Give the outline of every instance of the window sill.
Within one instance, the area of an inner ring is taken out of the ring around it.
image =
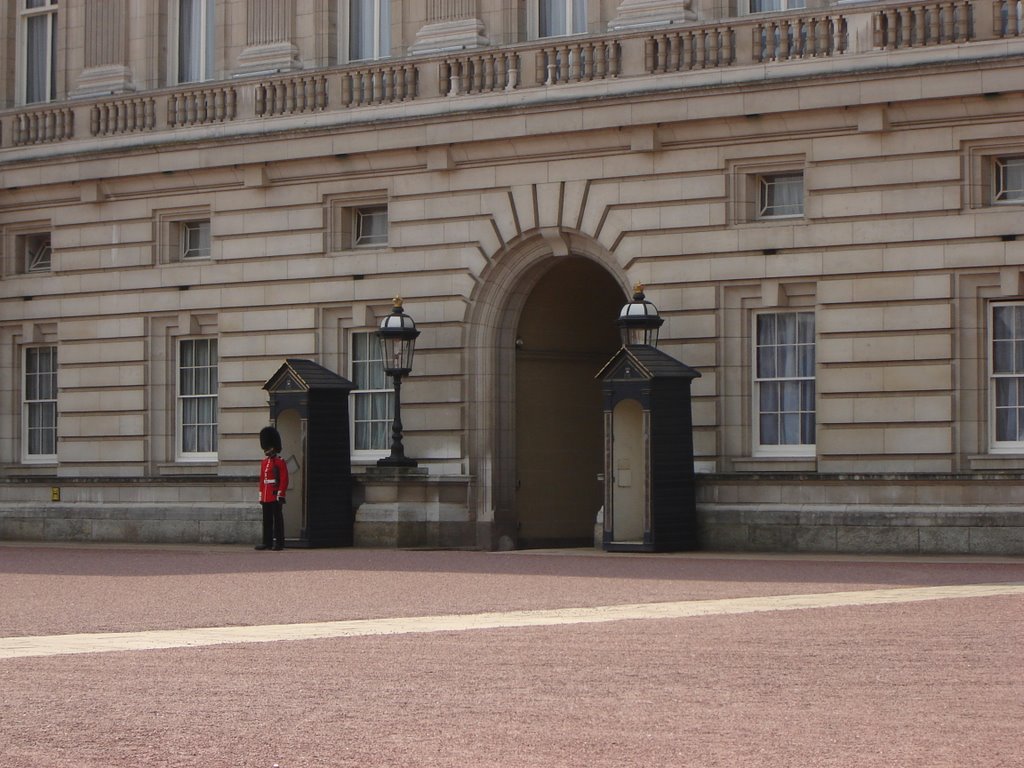
[[[759,456],[733,459],[732,464],[733,471],[740,472],[814,472],[818,469],[816,457],[800,456]]]
[[[183,461],[171,464],[162,464],[157,466],[157,475],[162,476],[209,475],[214,473],[219,463],[215,460],[196,460],[194,461]]]
[[[1003,470],[1007,471],[1024,470],[1024,452],[1020,453],[993,453],[969,456],[968,465],[971,471],[980,471]]]

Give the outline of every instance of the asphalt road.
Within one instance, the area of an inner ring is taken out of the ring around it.
[[[661,766],[727,767],[1024,766],[1024,559],[603,554],[588,551],[507,553],[356,550],[288,550],[278,553],[231,547],[52,546],[0,543],[0,767],[115,766]]]

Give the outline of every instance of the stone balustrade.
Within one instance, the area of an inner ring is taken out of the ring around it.
[[[519,84],[520,66],[520,58],[517,52],[504,49],[494,49],[448,58],[440,63],[438,91],[454,97],[463,94],[484,93],[516,88]]]
[[[807,11],[738,17],[709,24],[696,23],[618,35],[551,38],[530,43],[329,68],[274,77],[237,78],[227,82],[196,83],[139,94],[85,99],[0,111],[0,148],[29,146],[85,138],[84,129],[91,138],[389,104],[441,97],[458,97],[522,89],[551,88],[573,83],[774,63],[793,60],[863,54],[929,46],[956,45],[1023,36],[1022,0],[934,0],[927,2],[868,4],[832,11]],[[449,7],[443,3],[434,10],[443,15]]]
[[[13,116],[10,129],[4,131],[4,135],[10,135],[13,146],[21,146],[63,141],[74,137],[74,110],[67,106],[55,106],[46,108],[40,108],[21,112]]]
[[[891,50],[904,48],[965,42],[973,37],[972,3],[968,0],[943,0],[936,2],[892,6],[874,13],[873,18],[874,44],[876,48]]]
[[[95,136],[102,136],[150,131],[156,127],[156,99],[152,97],[138,97],[134,98],[107,100],[93,105],[90,110],[90,135]]]
[[[167,98],[167,124],[169,128],[227,122],[235,119],[237,115],[237,93],[235,87],[216,84],[208,87],[198,87],[194,85],[187,90],[171,93]]]
[[[328,105],[328,81],[326,75],[319,73],[310,73],[260,82],[255,85],[255,115],[263,117],[314,112],[325,110]]]

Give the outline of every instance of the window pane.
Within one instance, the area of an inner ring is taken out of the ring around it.
[[[54,74],[53,57],[56,47],[51,45],[50,34],[52,27],[51,14],[30,16],[26,20],[25,43],[25,102],[30,103],[48,101],[52,95],[50,89],[51,79]]]
[[[182,258],[208,258],[210,254],[210,221],[196,221],[194,222],[186,222],[182,224]]]
[[[201,19],[199,15],[201,0],[180,0],[179,5],[178,30],[178,68],[177,78],[180,83],[199,81],[200,77],[201,25]]]
[[[567,34],[566,19],[566,0],[539,0],[538,17],[538,33],[540,37],[554,36]]]
[[[374,0],[349,0],[349,58],[353,60],[370,59],[374,57]]]
[[[800,388],[798,382],[785,382],[781,384],[780,391],[781,396],[780,401],[780,410],[783,412],[794,412],[799,410],[800,406]]]
[[[777,412],[780,407],[780,384],[775,382],[767,382],[762,384],[759,389],[759,395],[760,407],[762,412]]]
[[[813,413],[805,413],[801,414],[801,442],[804,444],[816,444],[816,423],[815,414]]]
[[[996,172],[995,176],[996,188],[995,197],[997,201],[1024,201],[1024,157],[1012,157],[1010,158],[998,158],[995,162]]]
[[[376,53],[376,58],[386,57],[390,55],[390,27],[391,23],[390,6],[390,0],[376,0],[379,10],[380,19],[379,23],[378,46]]]
[[[1015,324],[1014,311],[1014,307],[1006,306],[996,306],[993,311],[993,339],[1005,339],[1012,338]]]
[[[388,233],[388,219],[386,206],[359,209],[355,212],[356,222],[356,245],[379,245],[387,243]]]
[[[572,0],[573,23],[571,32],[574,34],[582,34],[587,31],[586,8],[586,0]]]
[[[767,217],[799,215],[803,213],[803,174],[789,174],[764,176],[760,178],[760,215]]]
[[[777,374],[776,371],[776,364],[775,347],[768,347],[764,348],[759,348],[757,352],[757,378],[775,378]]]

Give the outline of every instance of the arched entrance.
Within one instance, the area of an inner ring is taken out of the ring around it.
[[[595,261],[581,257],[561,257],[533,285],[520,311],[515,333],[514,398],[515,466],[514,510],[517,528],[517,547],[592,546],[596,516],[603,503],[603,486],[598,477],[603,470],[603,417],[601,387],[595,376],[620,346],[615,319],[626,297],[616,279]]]

